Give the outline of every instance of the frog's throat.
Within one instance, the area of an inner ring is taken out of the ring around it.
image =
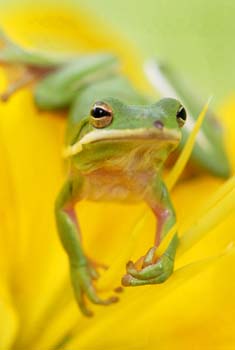
[[[155,129],[126,129],[124,130],[96,130],[92,131],[85,135],[78,141],[76,143],[65,148],[63,152],[63,157],[66,158],[73,156],[81,152],[83,148],[83,145],[94,143],[101,141],[110,141],[147,140],[164,140],[173,144],[178,144],[181,138],[181,134],[179,130],[161,129],[163,130]]]

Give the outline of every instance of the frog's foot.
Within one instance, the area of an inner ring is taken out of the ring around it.
[[[169,255],[166,251],[161,257],[156,260],[155,255],[156,247],[152,247],[144,257],[141,257],[135,264],[131,261],[128,262],[126,267],[127,273],[122,279],[122,284],[125,286],[135,286],[151,284],[158,284],[162,283],[167,280],[172,273],[174,268],[174,258]]]
[[[100,270],[107,270],[108,268],[108,266],[102,263],[96,261],[92,259],[87,257],[88,264],[88,268],[91,276],[92,276],[92,279],[97,280],[100,276]]]
[[[109,305],[118,301],[118,299],[116,296],[112,296],[106,299],[101,299],[98,295],[94,286],[93,281],[99,277],[98,273],[92,264],[84,264],[83,266],[75,267],[71,266],[71,278],[74,290],[76,300],[80,308],[84,315],[88,316],[92,316],[94,314],[86,307],[85,297],[87,297],[92,303],[102,305]]]
[[[7,102],[11,96],[15,94],[16,92],[29,85],[41,79],[53,70],[52,68],[36,67],[29,67],[25,66],[19,67],[18,66],[14,67],[13,65],[7,65],[5,68],[6,76],[7,74],[8,84],[5,90],[0,95],[0,100],[3,102]]]
[[[96,280],[100,277],[99,269],[100,270],[104,270],[104,271],[108,270],[109,266],[105,264],[98,262],[90,258],[87,258],[89,262],[89,267],[90,273],[93,279]],[[123,292],[123,288],[120,286],[117,287],[112,290],[116,293],[121,293]]]
[[[4,91],[0,94],[0,98],[2,102],[7,102],[10,97],[16,92],[29,84],[34,81],[35,77],[34,75],[27,71],[27,72],[25,71],[20,78],[15,80],[16,81],[9,82],[9,83],[5,91]]]
[[[94,267],[92,268],[106,270],[110,267],[109,266],[105,264],[94,260],[90,258],[87,258],[89,262],[90,265]]]

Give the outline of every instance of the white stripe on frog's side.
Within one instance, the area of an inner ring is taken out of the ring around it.
[[[166,76],[162,73],[160,66],[153,60],[148,60],[144,65],[144,70],[149,81],[155,89],[163,95],[163,97],[169,97],[174,98],[180,100],[180,95],[179,97],[176,91],[170,83]],[[201,147],[202,149],[207,150],[212,148],[212,146],[204,134],[202,130],[200,130],[196,141]],[[184,126],[184,127],[188,132],[192,131],[193,128],[195,124],[195,121],[191,114],[189,113],[187,117],[187,120]]]

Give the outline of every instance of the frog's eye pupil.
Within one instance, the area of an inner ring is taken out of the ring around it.
[[[106,109],[101,107],[97,107],[95,106],[91,111],[91,116],[95,118],[100,118],[108,116],[111,116],[111,112],[110,111]]]
[[[187,114],[185,108],[181,105],[177,112],[176,116],[179,127],[182,127],[184,125],[187,118]]]
[[[107,103],[100,101],[98,102],[96,102],[92,108],[90,113],[91,119],[91,124],[96,128],[103,128],[111,124],[113,117],[113,113],[111,108]]]

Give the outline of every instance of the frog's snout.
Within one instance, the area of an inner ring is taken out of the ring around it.
[[[154,126],[155,127],[160,130],[162,130],[164,127],[164,125],[162,121],[158,120],[156,120],[156,122],[155,120],[153,124]]]

